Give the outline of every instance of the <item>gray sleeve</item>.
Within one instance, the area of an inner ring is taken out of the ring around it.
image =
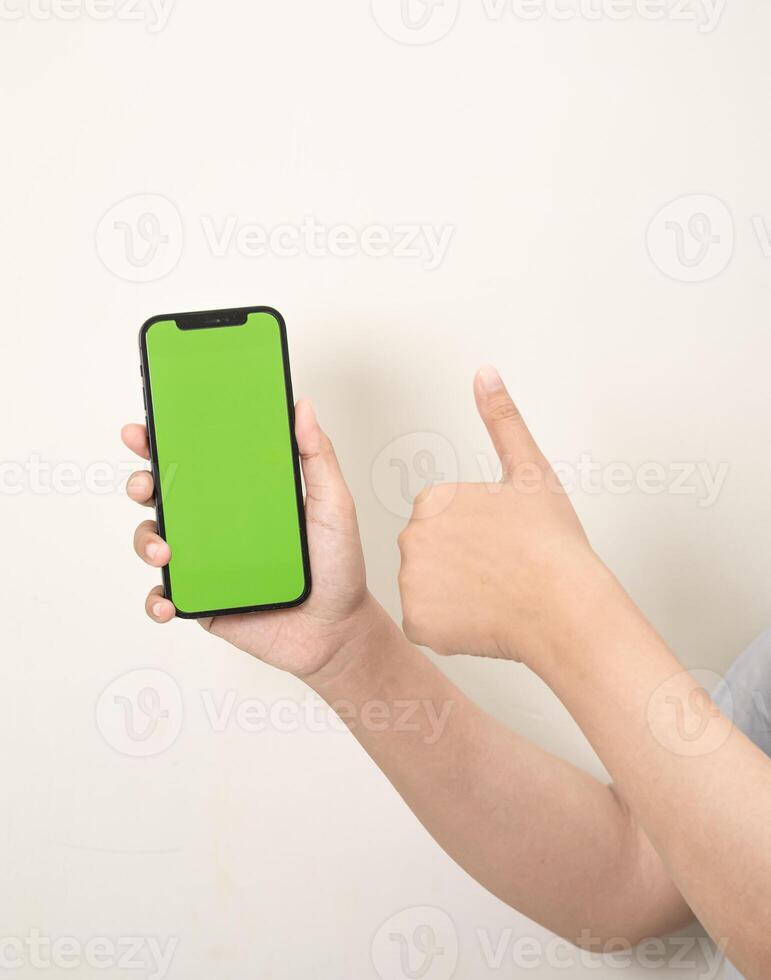
[[[713,698],[717,704],[749,738],[769,755],[771,755],[771,629],[758,638],[732,666],[713,694]]]

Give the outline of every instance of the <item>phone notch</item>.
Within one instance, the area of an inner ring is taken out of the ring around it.
[[[243,326],[246,322],[248,317],[248,310],[236,309],[222,311],[186,314],[179,315],[174,319],[179,330],[207,329],[211,328]]]

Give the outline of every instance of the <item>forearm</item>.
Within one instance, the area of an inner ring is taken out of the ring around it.
[[[384,613],[373,618],[376,625],[322,673],[311,679],[312,686],[350,725],[356,737],[438,843],[479,882],[520,912],[575,942],[590,934],[598,939],[620,937],[632,940],[663,932],[680,923],[687,912],[649,843],[634,825],[614,791],[574,767],[542,751],[483,713],[413,646]]]
[[[761,923],[771,922],[771,762],[705,698],[696,680],[687,673],[604,568],[562,623],[562,641],[532,665],[565,704],[591,742],[664,861],[686,901],[716,941],[728,943],[728,956],[752,979],[771,976],[771,938]]]

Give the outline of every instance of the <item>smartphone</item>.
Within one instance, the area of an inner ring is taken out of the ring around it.
[[[298,606],[309,597],[311,583],[299,459],[294,433],[294,411],[285,322],[279,313],[267,306],[152,317],[140,330],[141,367],[159,532],[171,548],[171,562],[163,571],[165,594],[174,604],[180,617],[189,619]]]

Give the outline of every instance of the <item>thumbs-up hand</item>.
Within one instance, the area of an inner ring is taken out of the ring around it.
[[[570,631],[580,610],[581,594],[596,578],[601,564],[593,552],[566,493],[535,442],[495,368],[486,367],[475,378],[475,400],[504,469],[501,484],[441,484],[423,492],[415,501],[411,520],[399,539],[402,561],[399,582],[402,599],[405,633],[412,641],[446,655],[459,653],[520,660],[530,664]]]

